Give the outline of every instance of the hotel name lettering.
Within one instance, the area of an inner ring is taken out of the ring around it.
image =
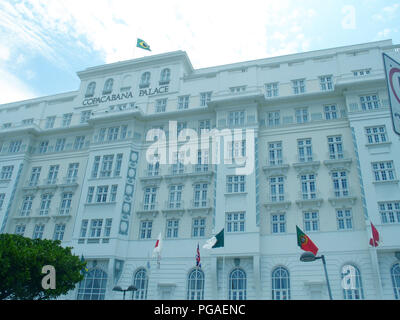
[[[85,106],[95,105],[108,102],[121,101],[119,100],[129,99],[133,98],[133,92],[129,92],[109,95],[104,95],[100,97],[98,97],[88,98],[84,99],[82,104]],[[169,87],[167,86],[162,86],[154,89],[150,88],[146,89],[140,89],[139,94],[140,97],[145,96],[151,96],[159,94],[168,93]]]

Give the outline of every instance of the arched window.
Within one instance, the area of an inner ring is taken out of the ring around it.
[[[87,87],[87,88],[86,92],[85,97],[90,97],[94,96],[96,85],[96,83],[95,82],[91,82]]]
[[[147,72],[143,73],[141,77],[140,88],[144,88],[149,86],[150,84],[150,72]]]
[[[398,263],[391,268],[391,274],[394,292],[395,294],[395,298],[396,300],[400,300],[400,264]]]
[[[147,298],[148,281],[147,272],[144,268],[142,268],[136,271],[134,278],[134,285],[138,290],[133,292],[132,295],[132,299],[139,300],[146,300]]]
[[[230,273],[229,278],[229,300],[246,300],[247,288],[247,277],[245,271],[239,268],[236,268]]]
[[[162,85],[168,84],[170,81],[170,73],[171,73],[169,68],[166,68],[161,71],[160,81],[159,84]]]
[[[198,269],[193,269],[188,276],[187,297],[188,300],[203,300],[204,298],[204,274],[202,270]]]
[[[290,278],[289,273],[287,269],[282,267],[278,267],[273,270],[272,275],[272,299],[275,300],[290,300]]]
[[[105,82],[105,83],[103,91],[103,94],[110,94],[112,92],[113,88],[113,79],[111,78],[109,79]]]
[[[85,277],[79,284],[77,299],[80,300],[104,300],[105,296],[106,287],[107,281],[107,273],[106,273],[100,269],[95,268],[90,271],[86,273]]]
[[[361,274],[358,268],[352,265],[350,265],[351,268],[345,268],[348,270],[346,274],[342,272],[342,282],[345,277],[355,277],[349,282],[349,284],[355,287],[347,289],[343,289],[343,293],[345,301],[346,300],[363,300],[364,298],[363,288],[362,283]]]

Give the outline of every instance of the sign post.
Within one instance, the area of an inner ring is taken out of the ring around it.
[[[389,100],[391,108],[392,119],[394,132],[400,136],[400,63],[396,61],[387,55],[383,54],[384,65],[385,69],[388,90],[389,96]]]

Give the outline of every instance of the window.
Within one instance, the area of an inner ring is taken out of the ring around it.
[[[50,206],[53,195],[51,194],[43,194],[41,197],[41,203],[39,213],[40,216],[48,215],[49,214]]]
[[[88,189],[87,200],[86,202],[88,203],[92,203],[94,194],[94,187],[89,187]]]
[[[107,141],[114,141],[118,139],[119,129],[119,127],[110,127],[112,128],[108,128],[107,139]]]
[[[360,100],[362,109],[364,111],[376,109],[378,109],[380,108],[380,104],[378,95],[368,95],[364,96],[360,96]]]
[[[30,119],[25,119],[22,121],[23,125],[29,125],[33,124],[34,120],[33,118],[28,118]]]
[[[41,154],[46,153],[48,149],[49,141],[42,141],[39,145],[39,153]]]
[[[100,160],[101,158],[100,156],[97,156],[94,158],[94,162],[91,175],[91,178],[97,178],[99,168],[100,164]]]
[[[382,223],[385,224],[393,224],[400,223],[400,202],[387,202],[383,203],[379,203],[378,205]]]
[[[337,219],[338,230],[351,230],[353,229],[353,225],[352,212],[350,209],[341,209],[336,211],[336,215]]]
[[[328,143],[330,159],[331,160],[343,159],[344,157],[343,152],[342,137],[340,136],[337,136],[333,137],[328,137]]]
[[[327,105],[323,107],[325,108],[324,109],[325,119],[328,120],[333,120],[338,119],[337,108],[337,106],[335,105]]]
[[[301,182],[302,196],[303,200],[316,199],[316,187],[315,176],[314,174],[311,174],[307,175],[302,175],[301,178]]]
[[[57,118],[54,116],[50,116],[52,117],[48,117],[46,118],[45,129],[50,129],[54,127],[55,119]]]
[[[17,141],[12,141],[10,142],[8,152],[11,153],[16,153],[20,151],[22,142],[23,141],[19,140]]]
[[[332,91],[334,89],[333,84],[332,76],[324,76],[320,77],[320,86],[322,91]]]
[[[110,237],[111,233],[112,221],[112,219],[106,219],[104,230],[104,232],[103,237],[107,237],[106,238]]]
[[[53,165],[51,166],[50,166],[48,175],[47,179],[47,183],[48,185],[52,185],[57,183],[57,178],[59,170],[59,165]]]
[[[317,212],[305,212],[303,213],[304,223],[304,228],[306,232],[320,231],[319,230],[319,213]]]
[[[299,162],[303,163],[304,162],[312,162],[313,160],[312,141],[311,139],[305,139],[301,140],[298,140],[298,150]]]
[[[273,214],[271,217],[271,225],[272,233],[275,234],[286,233],[286,219],[285,214],[281,213],[283,214]]]
[[[141,77],[141,81],[139,85],[139,88],[146,88],[150,86],[150,72],[146,72],[144,73],[143,73]]]
[[[101,236],[101,232],[103,223],[103,219],[95,219],[91,220],[91,221],[89,237],[92,238],[100,238]]]
[[[188,277],[187,292],[187,300],[203,300],[204,298],[204,274],[202,270],[198,269],[194,269],[189,273]]]
[[[164,85],[169,84],[170,80],[170,73],[171,75],[170,69],[166,68],[161,71],[160,79],[159,84],[160,85]]]
[[[178,97],[178,110],[187,109],[188,109],[189,103],[189,98],[190,96],[186,95],[188,96],[182,96]]]
[[[0,180],[9,180],[11,179],[14,167],[15,166],[3,166],[2,169],[0,176]]]
[[[245,191],[245,176],[227,176],[227,193],[244,193]]]
[[[103,90],[103,95],[110,94],[112,93],[114,80],[111,78],[109,79],[105,82],[105,84]]]
[[[75,139],[73,149],[76,150],[81,150],[83,148],[85,140],[85,136],[77,136]]]
[[[114,177],[119,177],[121,173],[121,168],[122,164],[123,154],[117,154],[115,167],[114,170]]]
[[[169,187],[169,199],[168,208],[170,209],[177,208],[181,208],[182,206],[182,194],[183,186],[181,185],[174,185]]]
[[[192,220],[192,237],[196,238],[201,237],[205,237],[205,227],[206,219],[204,218],[196,218]]]
[[[63,239],[66,225],[64,224],[56,224],[55,227],[53,238],[53,240],[58,240],[62,241]]]
[[[240,268],[236,268],[230,273],[229,278],[229,300],[246,300],[247,292],[247,277],[245,271]]]
[[[272,299],[275,300],[290,300],[290,280],[289,273],[287,269],[282,267],[278,267],[273,270],[272,275]]]
[[[103,158],[102,164],[100,172],[100,177],[111,177],[114,155],[104,155]]]
[[[32,238],[35,239],[42,239],[45,226],[46,225],[41,224],[37,224],[39,225],[35,225],[33,234]]]
[[[29,196],[25,196],[23,201],[21,210],[20,215],[21,216],[29,216],[31,212],[32,208],[32,204],[33,202],[34,196],[30,195]]]
[[[140,229],[139,234],[140,239],[151,239],[152,229],[153,222],[151,221],[141,221],[140,225]]]
[[[166,110],[167,100],[166,98],[164,99],[160,99],[156,100],[156,108],[155,112],[158,113],[165,112]]]
[[[301,108],[303,109],[298,109],[295,111],[296,121],[299,124],[307,123],[309,121],[308,110],[307,108]]]
[[[111,187],[110,198],[110,202],[116,202],[117,193],[118,185],[112,185]]]
[[[199,150],[197,154],[197,163],[195,166],[195,171],[198,172],[208,172],[209,168],[209,151],[207,150]]]
[[[101,142],[103,142],[105,139],[106,130],[108,129],[105,128],[101,128],[99,131],[98,141]]]
[[[126,126],[121,126],[121,130],[120,137],[121,140],[126,139],[127,136],[128,126],[124,125]]]
[[[364,295],[363,290],[362,281],[360,272],[358,268],[354,266],[350,266],[354,269],[355,273],[354,277],[355,277],[354,281],[355,287],[354,289],[343,289],[343,293],[345,301],[346,300],[360,300],[364,299]],[[351,271],[349,270],[347,274],[342,274],[342,279],[346,276],[348,276]]]
[[[345,197],[349,196],[349,191],[347,177],[347,173],[346,171],[343,171],[339,172],[332,172],[332,176],[334,189],[334,193],[335,197],[339,198],[341,197]]]
[[[166,238],[178,238],[178,234],[179,220],[175,219],[169,219],[171,220],[167,220],[166,234]]]
[[[207,103],[211,101],[212,92],[202,92],[204,93],[200,93],[200,106],[207,106]]]
[[[93,97],[95,92],[96,84],[95,82],[91,82],[87,87],[86,93],[85,96],[86,98],[91,97]]]
[[[3,128],[11,128],[12,124],[13,123],[4,123],[3,126]]]
[[[301,79],[297,80],[293,80],[292,82],[292,86],[294,94],[298,94],[305,93],[306,91],[305,83],[305,79]]]
[[[155,163],[149,163],[148,165],[147,172],[147,176],[158,176],[159,174],[160,164],[158,159],[158,155],[155,155],[154,158]]]
[[[203,130],[210,130],[211,128],[211,121],[209,120],[200,120],[198,124],[198,133],[201,134]]]
[[[56,152],[60,152],[64,150],[65,146],[66,138],[60,138],[56,140],[55,151]]]
[[[143,268],[142,268],[135,272],[134,278],[133,285],[138,289],[132,293],[132,299],[137,300],[145,300],[147,299],[148,281],[147,271]]]
[[[278,177],[272,177],[269,179],[270,187],[270,201],[273,202],[281,202],[285,201],[284,188],[284,179],[283,175]]]
[[[237,213],[227,213],[226,216],[226,227],[227,233],[245,232],[245,214],[244,212],[241,212]]]
[[[385,126],[379,126],[377,127],[370,127],[365,129],[366,134],[367,138],[368,144],[377,144],[384,143],[388,142],[388,139]]]
[[[280,124],[280,112],[278,111],[274,112],[270,112],[267,114],[268,122],[268,126],[270,127],[279,126]]]
[[[233,140],[230,145],[229,143],[227,146],[228,148],[228,154],[230,158],[231,159],[235,159],[243,157],[247,156],[246,155],[246,139],[239,141]]]
[[[72,198],[73,194],[69,192],[62,194],[62,199],[60,209],[60,215],[67,215],[70,213],[71,207]]]
[[[6,194],[2,193],[0,195],[0,210],[1,210],[4,203],[5,195]]]
[[[176,162],[172,164],[172,174],[174,175],[179,174],[183,174],[185,169],[184,165],[181,161],[184,155],[183,153],[175,153],[174,156],[174,162]]]
[[[82,220],[81,228],[80,233],[80,238],[85,238],[86,236],[88,224],[88,220]]]
[[[354,76],[357,77],[362,76],[360,77],[370,75],[371,71],[371,69],[360,69],[362,70],[358,70],[352,71]]]
[[[81,117],[80,122],[81,124],[86,123],[87,123],[90,118],[91,114],[91,111],[82,111],[81,113]]]
[[[15,234],[17,235],[24,236],[25,231],[26,227],[25,225],[17,225],[15,230]]]
[[[41,171],[41,167],[33,167],[31,173],[30,181],[29,182],[29,186],[37,186],[37,184],[38,184]]]
[[[85,274],[85,278],[79,284],[78,292],[77,296],[77,300],[104,300],[105,296],[106,289],[107,283],[107,273],[97,268],[92,270]]]
[[[246,90],[246,86],[240,86],[236,87],[231,87],[229,88],[231,93],[236,93],[245,92]]]
[[[179,137],[180,132],[185,129],[187,128],[187,122],[178,122],[177,125],[177,134]]]
[[[376,182],[385,181],[391,181],[395,180],[395,173],[393,165],[393,161],[386,161],[388,162],[384,162],[372,163],[372,166],[375,179]]]
[[[278,97],[279,95],[279,90],[278,83],[270,83],[265,85],[266,95],[267,98]]]
[[[205,207],[208,205],[207,196],[208,188],[208,184],[206,183],[198,183],[194,185],[194,200],[193,204],[195,208],[200,208]]]
[[[145,189],[144,200],[144,209],[145,211],[150,210],[154,210],[156,205],[156,196],[157,188],[155,187],[149,187]]]
[[[394,265],[393,266],[391,269],[391,275],[392,281],[395,297],[396,300],[400,300],[400,264],[398,263]]]
[[[98,185],[96,194],[96,198],[95,202],[98,203],[103,203],[107,202],[108,188],[108,186],[99,186]]]
[[[273,166],[282,165],[283,161],[282,154],[282,142],[274,142],[268,144],[269,164],[271,166]]]
[[[71,163],[68,168],[67,175],[66,183],[75,183],[77,179],[78,173],[79,163]]]
[[[229,126],[233,126],[244,125],[245,113],[244,111],[236,111],[234,112],[229,112]]]

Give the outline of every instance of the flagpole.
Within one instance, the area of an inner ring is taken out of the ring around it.
[[[372,221],[370,220],[369,219],[371,231],[371,238],[373,242],[373,246],[372,253],[373,251],[372,257],[373,263],[376,269],[376,271],[378,279],[378,283],[379,299],[383,299],[383,289],[382,284],[380,271],[378,257],[376,244],[375,242],[375,238],[372,231]]]
[[[226,299],[225,279],[225,254],[223,257],[223,284],[222,282],[223,286],[223,299],[221,300],[226,300],[227,298]]]

